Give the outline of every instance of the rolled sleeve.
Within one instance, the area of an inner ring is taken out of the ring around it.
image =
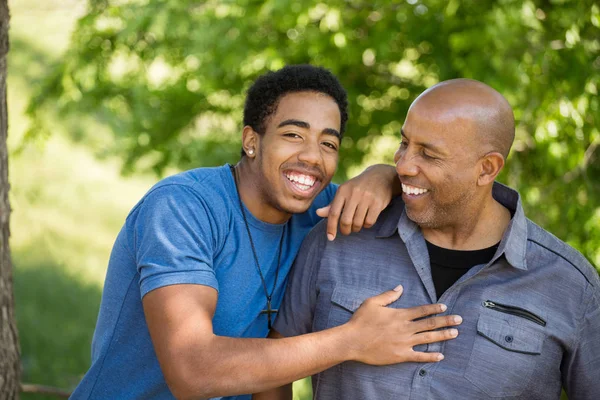
[[[153,290],[165,286],[180,284],[199,284],[219,289],[213,266],[215,242],[215,230],[214,222],[202,198],[190,188],[182,185],[170,185],[152,190],[141,204],[134,226],[135,236],[134,248],[137,267],[140,277],[140,293],[141,297]]]
[[[285,294],[274,325],[274,330],[285,336],[295,336],[312,332],[313,318],[317,299],[316,286],[316,277],[326,239],[326,225],[322,221],[305,238],[289,275]]]

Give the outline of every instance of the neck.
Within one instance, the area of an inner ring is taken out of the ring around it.
[[[482,204],[471,216],[461,215],[460,221],[442,227],[430,228],[422,228],[423,235],[427,241],[443,248],[459,250],[477,250],[490,247],[500,242],[510,222],[511,216],[509,210],[492,198],[491,190],[488,197]]]
[[[281,224],[286,222],[291,218],[291,214],[281,210],[272,205],[262,189],[263,182],[258,178],[259,174],[255,169],[256,167],[249,162],[246,157],[243,157],[234,167],[235,181],[238,193],[242,202],[255,218],[267,223],[276,224]]]

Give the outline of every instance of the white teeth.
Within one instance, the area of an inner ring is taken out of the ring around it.
[[[428,192],[428,190],[427,189],[419,188],[407,185],[403,183],[402,185],[402,189],[404,193],[412,195],[420,195]]]
[[[285,174],[288,179],[296,184],[296,186],[302,190],[307,190],[312,187],[315,183],[316,182],[316,178],[312,176],[308,175],[289,174]]]

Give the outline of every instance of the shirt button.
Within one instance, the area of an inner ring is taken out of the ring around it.
[[[509,343],[512,343],[513,341],[513,337],[511,335],[507,335],[506,337],[505,335],[505,341]]]
[[[426,375],[427,373],[428,372],[424,369],[422,369],[419,371],[419,375],[422,377]]]

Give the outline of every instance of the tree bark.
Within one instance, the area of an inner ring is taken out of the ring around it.
[[[8,195],[9,188],[8,171],[7,128],[8,130],[6,89],[7,55],[9,48],[8,34],[9,22],[9,13],[7,0],[0,0],[0,400],[18,399],[19,395],[20,367],[20,361],[17,328],[14,317],[14,301],[12,287],[12,270],[9,243],[9,225],[10,207]]]

